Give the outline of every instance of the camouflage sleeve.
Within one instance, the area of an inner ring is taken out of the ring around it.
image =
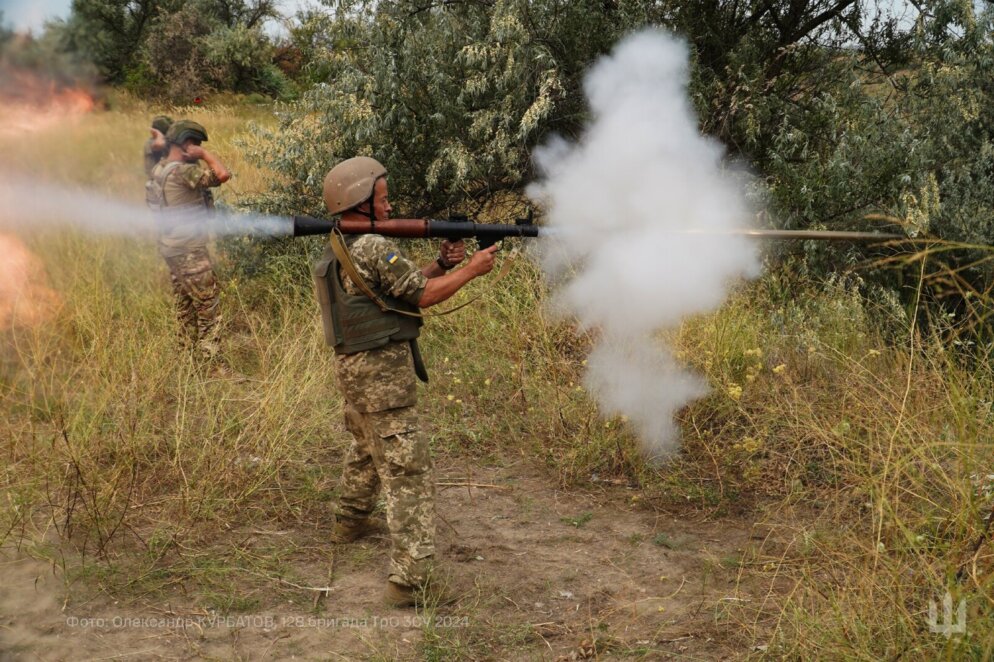
[[[144,165],[146,176],[151,176],[151,172],[158,161],[160,155],[152,150],[152,139],[148,139],[145,143],[143,151],[144,161]]]
[[[191,189],[214,187],[219,186],[221,183],[217,176],[212,169],[199,163],[189,163],[176,168],[176,177]]]
[[[427,278],[413,261],[402,254],[396,244],[385,237],[378,235],[364,235],[354,242],[350,251],[358,272],[373,289],[395,298],[417,305],[420,300],[427,282]]]

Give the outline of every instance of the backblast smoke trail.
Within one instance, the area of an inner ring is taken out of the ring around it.
[[[58,305],[58,296],[46,284],[42,265],[17,236],[49,229],[68,227],[93,234],[147,238],[150,242],[155,236],[155,224],[151,211],[144,205],[119,201],[94,192],[22,180],[0,172],[0,328],[11,326],[33,326],[50,317]],[[290,237],[293,232],[293,219],[252,214],[230,214],[216,213],[209,225],[209,231],[216,236],[232,235],[266,237]],[[14,234],[5,234],[2,230],[12,230]]]
[[[130,203],[87,190],[25,180],[0,172],[0,227],[22,231],[34,231],[55,227],[71,227],[94,234],[153,238],[156,234],[152,212],[143,204]],[[293,219],[250,213],[226,213],[222,210],[216,210],[207,229],[216,236],[227,236],[290,237],[293,231]]]
[[[688,59],[687,47],[670,35],[650,29],[628,37],[589,70],[584,85],[593,121],[576,144],[557,139],[536,151],[535,160],[542,177],[528,192],[548,210],[547,223],[559,240],[542,251],[543,266],[556,288],[557,303],[586,327],[599,330],[597,343],[589,359],[585,383],[607,414],[626,414],[638,429],[648,457],[662,459],[675,450],[679,436],[672,418],[678,409],[708,392],[704,380],[680,367],[669,351],[654,336],[660,330],[676,327],[685,316],[716,309],[725,298],[729,285],[737,278],[759,275],[759,259],[754,241],[734,231],[746,228],[752,215],[745,198],[742,177],[728,171],[720,144],[701,136],[687,95]]]

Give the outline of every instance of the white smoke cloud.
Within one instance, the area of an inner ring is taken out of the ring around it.
[[[543,266],[556,287],[556,303],[589,328],[600,329],[599,340],[588,362],[586,384],[606,414],[626,414],[637,427],[649,457],[660,459],[675,451],[679,433],[672,419],[678,409],[708,392],[704,380],[680,367],[668,349],[652,337],[659,330],[676,327],[685,316],[710,311],[720,305],[734,279],[759,275],[759,257],[752,240],[726,231],[747,228],[752,214],[745,197],[742,178],[727,170],[721,145],[701,135],[687,94],[688,54],[685,44],[665,32],[649,30],[630,35],[589,70],[584,85],[593,120],[576,144],[557,139],[534,153],[542,177],[528,192],[548,210],[547,224],[558,241],[542,253]]]
[[[153,214],[146,205],[126,202],[92,191],[25,179],[0,171],[0,227],[25,231],[38,230],[47,227],[72,227],[91,233],[153,238],[156,234]],[[209,231],[216,236],[231,235],[251,235],[265,237],[289,236],[293,232],[292,219],[248,213],[227,214],[219,208],[209,225]]]
[[[5,173],[0,173],[0,208],[4,210],[0,217],[0,223],[5,227],[24,230],[41,229],[47,226],[73,226],[92,233],[134,236],[152,235],[153,229],[150,211],[145,207],[116,200],[94,192],[25,179]]]

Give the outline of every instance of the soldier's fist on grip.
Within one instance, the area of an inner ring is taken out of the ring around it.
[[[440,252],[440,256],[449,268],[462,262],[465,258],[465,243],[461,240],[452,242],[446,239],[441,242]]]
[[[495,260],[495,254],[498,249],[497,245],[493,245],[488,248],[476,251],[471,258],[468,267],[474,270],[477,276],[483,275],[490,272],[493,268]]]

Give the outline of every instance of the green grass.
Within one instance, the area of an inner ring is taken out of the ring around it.
[[[974,478],[992,473],[994,378],[986,355],[972,361],[912,327],[903,311],[868,303],[844,283],[815,284],[777,270],[736,291],[720,312],[688,321],[670,336],[680,359],[705,374],[714,391],[680,413],[683,452],[665,467],[646,464],[626,422],[602,419],[581,385],[589,336],[547,316],[540,273],[522,260],[511,275],[491,289],[475,283],[465,297],[485,290],[484,301],[462,312],[430,321],[424,343],[433,385],[421,393],[422,416],[430,422],[436,453],[494,460],[526,454],[548,467],[549,479],[568,487],[596,473],[642,486],[632,504],[693,510],[695,518],[731,517],[773,530],[740,558],[720,561],[769,593],[767,600],[722,606],[721,620],[746,629],[774,658],[988,658],[994,648],[991,552],[983,537],[992,502]],[[6,426],[0,445],[0,541],[14,542],[70,568],[74,591],[104,590],[123,597],[166,593],[177,584],[194,579],[203,602],[224,611],[250,610],[259,605],[256,589],[287,573],[294,549],[289,543],[251,552],[219,539],[248,527],[315,527],[327,522],[346,439],[329,351],[323,347],[304,265],[286,260],[250,279],[221,255],[227,330],[224,353],[248,382],[220,381],[202,375],[176,347],[176,331],[163,270],[151,244],[54,230],[22,236],[45,265],[45,275],[64,303],[50,325],[0,330],[0,415]],[[0,140],[0,149],[33,176],[142,198],[139,152],[146,120],[159,111],[126,99],[114,109],[31,137]],[[207,124],[213,148],[237,173],[221,198],[231,201],[264,189],[269,178],[245,159],[236,144],[248,119],[267,121],[257,108],[172,109]],[[512,650],[529,634],[500,623],[467,631],[427,631],[422,652],[426,658],[474,657],[504,636]],[[928,632],[924,613],[947,588],[968,599],[968,635],[947,639]],[[682,537],[659,532],[653,545],[679,550]],[[580,529],[593,518],[589,511],[561,520]],[[647,651],[618,652],[638,658]]]
[[[575,517],[561,517],[560,521],[565,524],[572,526],[579,529],[592,520],[593,516],[592,512],[587,511]]]

